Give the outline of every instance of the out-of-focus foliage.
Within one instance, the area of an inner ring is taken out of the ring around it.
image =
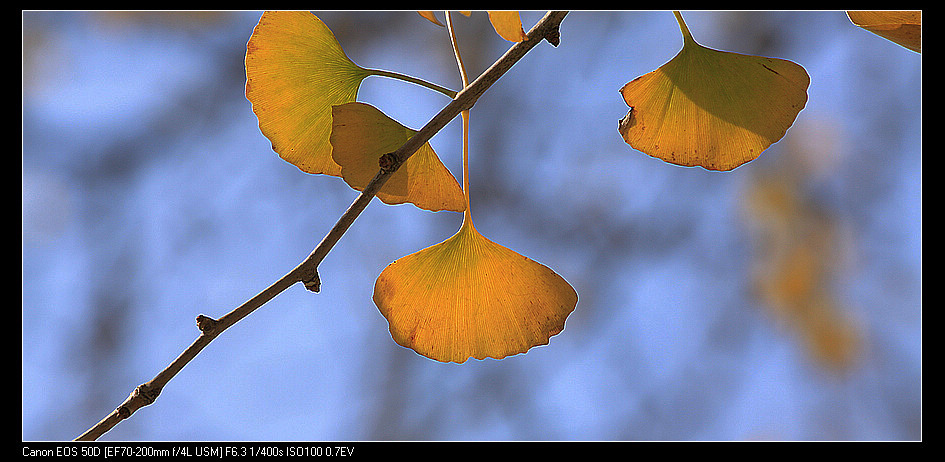
[[[109,433],[114,440],[641,440],[913,440],[922,439],[921,56],[860,32],[842,12],[699,12],[685,17],[706,43],[755,55],[788,56],[803,64],[813,79],[808,102],[795,127],[764,156],[725,176],[699,169],[670,168],[645,156],[626,159],[626,144],[614,132],[614,90],[627,81],[614,79],[630,65],[641,76],[665,61],[677,32],[668,12],[574,12],[565,19],[560,47],[538,46],[478,102],[471,143],[481,149],[472,159],[478,230],[557,269],[580,293],[581,307],[568,316],[566,330],[544,347],[500,361],[468,361],[462,367],[431,361],[391,341],[369,293],[379,271],[391,260],[453,235],[461,217],[402,207],[370,206],[320,268],[325,284],[317,297],[300,288],[285,292],[200,356],[214,370],[180,373],[155,404]],[[194,339],[196,313],[221,314],[279,276],[314,244],[357,194],[340,181],[315,181],[273,157],[243,94],[245,46],[259,12],[224,12],[199,26],[164,12],[141,13],[145,19],[74,12],[24,12],[23,179],[23,439],[67,440],[82,432]],[[751,255],[733,204],[748,194],[743,181],[779,156],[793,138],[812,139],[804,121],[817,115],[833,117],[839,158],[801,193],[830,218],[835,244],[856,236],[857,267],[829,294],[858,337],[855,366],[841,377],[826,377],[807,365],[804,336],[785,321],[787,336],[778,336],[745,287]],[[439,30],[413,12],[318,12],[354,59],[455,82],[455,61]],[[407,85],[395,92],[368,79],[359,92],[392,117],[417,127],[444,105],[444,98]],[[469,69],[483,69],[508,47],[486,21],[460,20],[461,37],[492,37],[463,43]],[[452,124],[430,142],[446,165],[455,171],[458,124]],[[523,188],[523,173],[541,179],[538,188]],[[521,12],[526,23],[541,14]]]
[[[837,155],[829,149],[836,145],[810,129],[804,132],[820,143],[791,143],[777,161],[754,173],[752,184],[746,193],[748,214],[757,244],[752,277],[756,296],[778,322],[795,330],[814,359],[826,368],[842,373],[853,366],[862,348],[859,330],[846,313],[846,309],[833,292],[835,282],[844,269],[842,262],[847,261],[851,243],[834,216],[818,207],[806,189],[809,183],[832,166],[831,159]]]

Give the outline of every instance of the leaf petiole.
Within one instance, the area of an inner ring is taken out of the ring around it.
[[[463,124],[463,189],[466,201],[466,208],[464,214],[464,222],[472,226],[472,222],[469,195],[468,145],[469,119],[469,110],[467,109],[461,112]],[[459,71],[464,88],[468,87],[469,83],[464,64],[462,60],[455,33],[453,28],[451,12],[446,11],[446,26],[450,37],[450,41],[456,58]]]
[[[368,75],[373,75],[397,79],[405,81],[428,88],[443,94],[454,100],[457,92],[435,84],[421,79],[391,71],[389,71],[378,69],[365,69],[368,73]]]
[[[691,42],[696,43],[690,32],[688,28],[679,11],[672,11],[676,19],[684,39],[687,42]]]

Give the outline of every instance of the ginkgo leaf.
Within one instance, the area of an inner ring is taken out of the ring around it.
[[[435,24],[440,26],[445,27],[444,25],[437,20],[433,12],[434,11],[418,11],[418,12],[421,16]]]
[[[856,25],[864,29],[889,40],[913,51],[921,53],[921,11],[847,11],[848,18]]]
[[[674,58],[656,70],[632,80],[620,90],[630,110],[617,127],[625,141],[639,151],[677,165],[701,167],[712,170],[730,170],[756,158],[772,144],[780,140],[806,104],[810,78],[802,66],[787,60],[719,51],[702,46],[693,39],[678,12],[677,17],[684,39],[683,48]]]
[[[526,38],[526,34],[523,29],[519,13],[518,11],[488,11],[489,18],[496,32],[503,38],[512,42],[520,42]]]
[[[383,155],[396,150],[417,132],[404,126],[369,104],[353,102],[332,107],[331,155],[335,163],[341,166],[341,175],[347,184],[358,191],[363,190],[379,170],[378,160]],[[387,204],[398,204],[410,202],[421,208],[434,211],[447,210],[462,212],[466,207],[465,197],[459,183],[442,163],[428,142],[426,143],[392,175],[378,192],[377,197]]]
[[[547,344],[550,338],[563,330],[566,319],[576,306],[577,294],[568,282],[549,268],[487,239],[478,232],[467,219],[456,234],[440,243],[394,261],[379,276],[375,285],[373,300],[388,322],[392,338],[399,344],[437,361],[463,363],[470,357],[481,359],[488,357],[497,359],[524,352],[534,346]]]
[[[360,83],[370,72],[354,64],[345,54],[329,28],[316,16],[306,11],[267,11],[261,17],[248,43],[245,60],[246,72],[246,94],[258,119],[260,131],[271,141],[272,149],[284,159],[305,172],[316,174],[340,175],[341,169],[332,159],[329,138],[331,127],[331,106],[355,101]]]

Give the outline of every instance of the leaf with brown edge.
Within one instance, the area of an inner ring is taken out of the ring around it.
[[[437,361],[463,363],[469,358],[483,359],[487,357],[498,359],[525,352],[534,346],[547,344],[551,337],[562,331],[567,317],[575,308],[578,297],[571,285],[551,269],[494,242],[481,235],[467,219],[456,234],[442,242],[392,262],[379,276],[375,285],[373,299],[380,312],[388,320],[391,336],[399,344]]]
[[[258,119],[260,131],[272,142],[272,149],[284,159],[305,172],[316,174],[340,175],[341,167],[332,160],[329,139],[331,127],[331,106],[355,101],[362,80],[369,75],[368,71],[354,64],[346,55],[330,30],[319,18],[307,11],[267,11],[261,17],[248,42],[245,60],[247,82],[245,92]]]
[[[847,11],[848,17],[855,25],[918,53],[921,53],[921,11]]]
[[[620,90],[629,109],[627,115],[619,122],[618,131],[630,146],[649,155],[677,165],[701,167],[712,170],[731,170],[758,157],[768,147],[782,138],[806,103],[810,78],[802,66],[787,60],[719,51],[702,46],[693,39],[680,15],[676,14],[684,39],[683,48],[674,58],[656,70],[632,80]]]
[[[402,125],[369,104],[354,102],[332,107],[332,129],[330,137],[332,159],[341,167],[340,175],[348,185],[357,190],[362,191],[379,171],[379,158],[384,154],[395,151],[417,132]],[[388,204],[412,203],[423,209],[434,211],[447,210],[461,212],[466,208],[465,197],[459,184],[427,142],[396,171],[376,194],[379,199]]]
[[[489,18],[496,32],[504,39],[513,42],[520,42],[526,38],[526,34],[522,26],[519,11],[488,11]]]

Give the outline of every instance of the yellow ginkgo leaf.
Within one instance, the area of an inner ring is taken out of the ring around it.
[[[379,170],[379,158],[383,155],[396,150],[417,132],[402,125],[371,105],[358,102],[353,102],[332,107],[331,155],[335,163],[341,166],[341,175],[347,184],[358,191],[363,190]],[[466,207],[463,191],[455,178],[442,163],[428,142],[426,143],[392,175],[378,192],[377,197],[387,204],[398,204],[410,202],[421,208],[434,211],[447,210],[462,212]]]
[[[807,101],[807,90],[810,80],[803,67],[787,60],[726,52],[710,49],[695,42],[680,15],[675,13],[684,38],[683,48],[674,58],[656,70],[632,80],[620,90],[630,110],[620,122],[618,128],[625,141],[639,151],[677,165],[701,167],[712,170],[731,170],[758,157],[767,147],[781,139]]]
[[[523,29],[519,13],[518,11],[488,11],[489,18],[496,32],[503,38],[512,42],[520,42],[526,38],[526,34]]]
[[[399,344],[437,361],[463,363],[470,357],[481,359],[488,357],[499,359],[526,351],[534,346],[547,344],[550,338],[563,330],[566,319],[576,306],[577,294],[568,282],[549,268],[487,239],[477,232],[468,218],[457,233],[445,241],[395,261],[382,272],[376,281],[373,300],[388,321],[392,338]]]
[[[913,51],[921,53],[921,11],[847,11],[848,18],[856,25],[864,29],[889,40]]]
[[[435,16],[433,11],[417,11],[419,15],[430,21],[435,24],[440,26],[445,27],[444,25],[437,20]]]
[[[271,141],[272,149],[284,159],[306,172],[316,174],[340,175],[341,167],[332,161],[329,137],[331,126],[331,106],[355,101],[361,81],[371,73],[354,64],[345,54],[329,28],[316,16],[306,11],[267,11],[261,17],[248,42],[245,60],[246,72],[246,97],[251,102],[262,133]]]

